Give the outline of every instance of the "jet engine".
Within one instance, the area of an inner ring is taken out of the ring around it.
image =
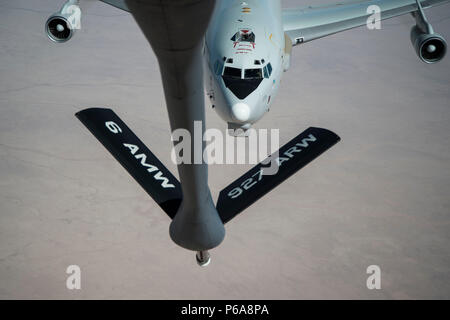
[[[435,63],[443,59],[446,54],[447,49],[447,45],[445,39],[441,35],[434,33],[429,33],[423,32],[417,25],[412,28],[411,33],[411,41],[414,48],[419,58],[426,63]]]
[[[413,27],[411,31],[411,42],[419,58],[426,63],[435,63],[443,59],[447,50],[447,45],[445,39],[440,35],[435,33],[433,27],[428,21],[422,7],[421,1],[417,1],[417,11],[411,13],[416,21],[416,26]]]
[[[61,10],[55,13],[49,17],[45,25],[46,33],[50,40],[55,42],[62,43],[70,40],[75,32],[75,30],[80,28],[81,11],[78,5],[78,0],[68,0],[64,5]]]

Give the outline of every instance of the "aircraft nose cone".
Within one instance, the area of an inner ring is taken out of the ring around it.
[[[237,121],[241,122],[245,122],[249,119],[250,115],[250,110],[249,106],[243,103],[238,103],[232,106],[232,112],[233,118]]]

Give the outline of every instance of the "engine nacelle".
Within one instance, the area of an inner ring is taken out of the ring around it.
[[[46,33],[50,40],[61,43],[70,40],[73,35],[75,31],[72,27],[68,19],[66,16],[55,13],[54,15],[50,16],[46,23]]]
[[[67,41],[71,39],[74,34],[76,30],[80,28],[81,11],[78,5],[78,0],[68,0],[64,5],[60,11],[55,13],[49,17],[46,23],[45,28],[46,33],[49,39],[55,42],[62,43]]]
[[[419,58],[426,63],[435,63],[441,60],[445,57],[447,49],[447,44],[444,38],[438,34],[434,33],[424,33],[416,24],[411,30],[411,41],[414,48]]]

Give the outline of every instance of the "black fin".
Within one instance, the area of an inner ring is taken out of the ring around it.
[[[111,109],[95,108],[89,108],[76,113],[76,116],[117,160],[129,173],[172,219],[175,215],[182,200],[182,192],[180,183],[176,178]]]
[[[300,169],[309,163],[335,144],[341,139],[338,136],[329,130],[311,127],[306,130],[279,149],[278,153],[273,154],[233,182],[220,192],[217,203],[217,209],[223,222],[226,223],[273,189]],[[263,164],[270,159],[274,159],[278,170],[274,175],[262,174],[264,172],[268,173],[270,169],[269,165]]]

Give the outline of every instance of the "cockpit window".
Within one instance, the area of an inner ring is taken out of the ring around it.
[[[264,70],[264,77],[266,78],[270,78],[272,72],[272,68],[271,63],[269,63],[264,67],[263,72]]]
[[[216,75],[220,75],[222,72],[223,67],[223,63],[221,61],[217,60],[216,61],[214,65],[214,72]]]
[[[262,73],[262,69],[246,69],[244,73],[245,77],[241,78],[242,69],[235,68],[229,67],[225,67],[223,76],[222,76],[225,86],[239,99],[244,99],[253,92],[254,92],[263,80]]]
[[[231,39],[233,41],[242,42],[246,42],[255,43],[255,34],[249,29],[241,29],[236,34],[235,33]]]
[[[256,79],[263,78],[262,69],[246,69],[245,72],[245,79]]]
[[[230,67],[225,67],[224,71],[223,76],[226,77],[237,79],[241,79],[242,75],[242,69]]]

